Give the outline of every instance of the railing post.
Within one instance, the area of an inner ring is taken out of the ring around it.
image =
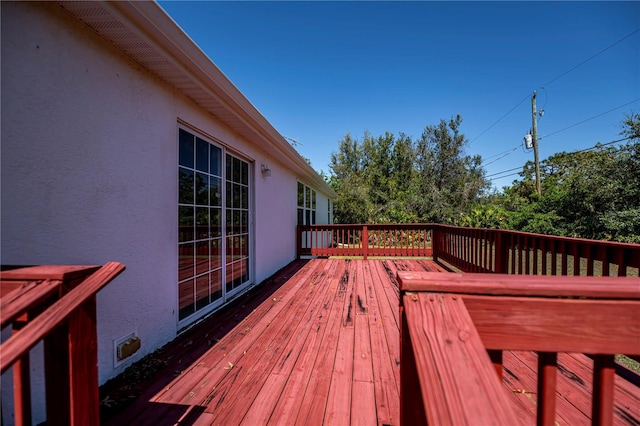
[[[538,352],[538,369],[537,392],[538,396],[537,407],[537,425],[553,426],[555,422],[556,378],[557,380],[557,353],[549,352]]]
[[[32,424],[31,411],[30,369],[30,361],[29,352],[20,358],[13,366],[14,394],[15,418],[14,420],[16,425],[28,425]],[[22,321],[15,321],[12,327],[12,333],[17,334],[24,324]]]
[[[363,225],[362,234],[362,241],[363,259],[367,261],[368,247],[369,243],[368,242],[368,229],[367,224]]]
[[[297,228],[297,233],[296,237],[297,239],[296,245],[297,247],[296,251],[297,259],[300,259],[301,255],[302,247],[302,233],[301,226],[297,224],[296,230]]]
[[[595,424],[604,426],[613,424],[614,400],[615,361],[613,355],[595,355],[594,359],[592,405],[592,424]]]
[[[431,236],[431,242],[432,258],[435,262],[436,261],[440,255],[439,251],[440,251],[439,243],[437,242],[438,234],[437,228],[434,224],[430,226]]]
[[[503,240],[504,233],[499,230],[494,230],[496,235],[495,242],[495,273],[501,273],[505,274],[508,273],[508,262],[507,260],[508,256],[508,252],[504,243],[504,238]]]
[[[71,425],[82,425],[99,424],[100,420],[99,407],[97,334],[96,313],[96,297],[95,295],[69,315],[69,341],[70,401],[71,405],[70,409]]]

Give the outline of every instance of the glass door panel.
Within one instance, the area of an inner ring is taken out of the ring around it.
[[[215,303],[223,300],[222,272],[224,268],[222,248],[222,234],[223,224],[221,187],[223,178],[222,149],[194,135],[188,131],[179,129],[178,206],[178,296],[179,320],[181,321]]]
[[[250,278],[249,223],[250,212],[249,187],[249,163],[227,154],[225,160],[225,171],[226,217],[226,258],[225,267],[226,271],[225,282],[225,293],[231,293],[249,283]]]

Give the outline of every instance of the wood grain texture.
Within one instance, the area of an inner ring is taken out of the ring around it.
[[[428,423],[437,425],[444,424],[466,425],[479,424],[519,424],[520,420],[515,414],[499,379],[462,300],[454,295],[446,294],[429,294],[419,293],[403,296],[403,305],[413,348],[424,406]]]
[[[640,279],[629,277],[585,277],[541,276],[527,276],[503,274],[455,273],[445,273],[414,271],[398,272],[398,280],[401,284],[401,291],[424,291],[492,295],[517,296],[568,297],[579,297],[609,299],[625,299],[640,300]]]
[[[0,272],[0,280],[36,280],[34,281],[49,279],[55,280],[68,281],[86,277],[100,268],[100,266],[92,265],[40,265],[8,270]]]
[[[400,364],[406,367],[405,356],[414,352],[404,350],[400,353],[400,328],[399,292],[396,277],[399,271],[438,270],[439,266],[429,261],[404,259],[368,260],[313,259],[296,261],[299,266],[274,277],[275,287],[268,282],[255,288],[262,293],[250,293],[227,309],[216,313],[162,349],[167,366],[154,378],[140,385],[141,394],[122,414],[102,419],[102,425],[213,424],[260,424],[281,425],[345,425],[375,416],[371,424],[399,426],[400,406],[417,394],[421,402],[417,372],[402,381],[415,379],[415,384],[404,391],[401,400],[400,393]],[[556,421],[561,425],[585,424],[590,421],[592,377],[591,367],[577,360],[590,359],[583,355],[559,354],[556,396]],[[530,352],[503,352],[503,387],[518,417],[529,423],[535,423],[536,401],[537,354]],[[632,424],[640,418],[640,393],[638,388],[616,377],[614,424]],[[355,347],[366,347],[366,339],[355,334],[368,329],[371,348],[370,353],[373,372],[373,394],[369,382],[354,379]],[[252,350],[269,348],[279,352],[277,356],[248,357]],[[417,425],[426,424],[426,419],[411,421],[405,418],[402,424]],[[366,312],[359,311],[357,294],[366,297],[362,304]],[[216,405],[208,408],[209,398],[216,398]],[[270,327],[280,327],[278,333],[266,332]],[[498,378],[494,368],[490,367],[492,377]],[[455,368],[464,363],[459,360],[452,364]],[[366,318],[366,322],[358,321],[356,315]],[[305,304],[307,311],[297,310]],[[357,402],[360,395],[367,397]]]
[[[24,284],[3,296],[0,302],[0,312],[1,326],[4,327],[13,321],[19,316],[33,309],[38,306],[47,298],[59,291],[62,281],[48,279],[43,281],[31,281]]]
[[[640,350],[640,301],[556,299],[531,297],[464,296],[462,298],[487,349],[518,350],[530,350],[550,352],[575,352],[595,354],[614,354],[621,353],[638,354]]]
[[[0,371],[4,372],[21,356],[28,351],[48,334],[59,324],[66,319],[71,312],[79,307],[87,300],[94,295],[120,273],[124,270],[124,265],[116,262],[109,262],[85,280],[82,285],[72,290],[64,297],[56,302],[21,330],[19,334],[11,338],[2,344],[2,357],[0,361]]]

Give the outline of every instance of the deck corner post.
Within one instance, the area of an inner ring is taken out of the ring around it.
[[[296,228],[297,229],[296,233],[296,237],[297,241],[296,244],[296,255],[297,259],[301,259],[302,245],[302,227],[298,224]]]
[[[438,235],[437,228],[435,225],[431,224],[430,228],[431,232],[431,240],[432,258],[435,262],[439,256],[439,244],[437,243],[437,239]]]
[[[369,243],[368,238],[368,228],[366,224],[363,225],[362,234],[362,246],[363,260],[367,260],[368,252],[368,247]]]

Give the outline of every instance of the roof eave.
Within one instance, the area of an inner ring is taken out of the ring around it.
[[[116,2],[106,1],[98,4],[136,37],[143,41],[149,48],[127,49],[125,42],[119,44],[112,28],[95,24],[95,16],[83,16],[82,11],[95,8],[97,4],[93,2],[87,2],[85,7],[77,2],[59,2],[63,7],[78,19],[84,22],[134,60],[175,87],[211,113],[217,116],[232,129],[258,145],[277,160],[288,166],[296,175],[320,189],[332,198],[338,197],[324,180],[300,155],[251,103],[198,46],[155,1],[128,1]],[[154,67],[144,62],[144,55],[150,52],[169,62],[171,70],[166,72],[166,67]],[[184,83],[189,86],[189,90],[173,83],[172,78],[189,79]]]

